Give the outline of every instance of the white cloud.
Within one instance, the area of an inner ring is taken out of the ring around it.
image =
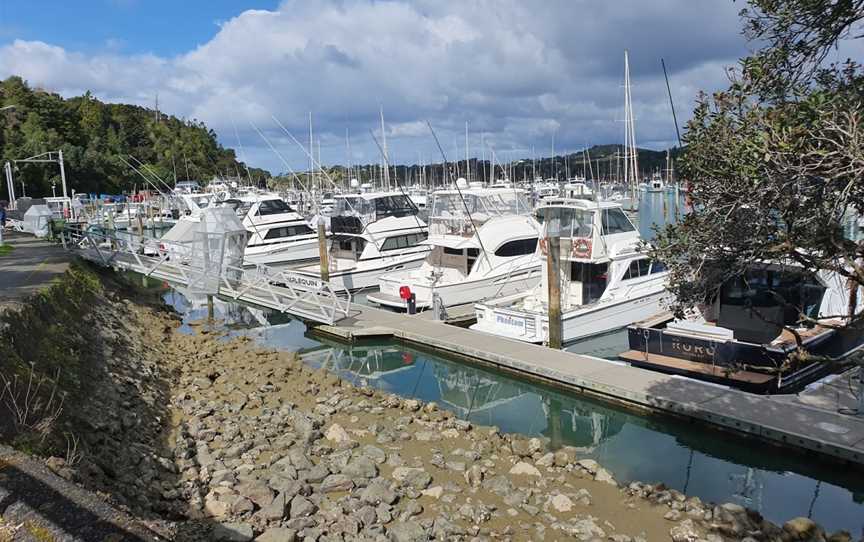
[[[558,149],[575,149],[586,143],[620,142],[622,93],[623,49],[630,49],[639,141],[662,142],[675,140],[659,58],[666,57],[680,122],[687,117],[698,89],[713,90],[725,84],[724,68],[745,52],[734,2],[681,0],[597,2],[586,0],[565,0],[534,3],[511,0],[468,2],[425,0],[415,2],[344,0],[326,4],[288,0],[275,11],[249,10],[221,23],[214,38],[194,49],[171,58],[110,52],[87,56],[39,41],[16,40],[0,48],[0,77],[18,73],[33,84],[73,96],[89,89],[102,99],[151,105],[158,91],[161,109],[176,115],[203,120],[221,134],[224,144],[235,147],[234,122],[251,163],[279,171],[284,169],[249,126],[250,120],[275,135],[271,114],[279,118],[303,142],[311,110],[326,163],[345,161],[345,128],[351,132],[353,154],[374,161],[378,153],[367,130],[377,128],[379,107],[383,106],[388,123],[388,145],[394,158],[414,162],[419,151],[427,161],[440,158],[425,123],[431,121],[449,154],[455,141],[464,141],[464,122],[470,122],[472,145],[479,156],[480,132],[501,154],[507,149],[548,149],[554,132]],[[293,166],[303,168],[308,160],[294,145],[280,147]]]

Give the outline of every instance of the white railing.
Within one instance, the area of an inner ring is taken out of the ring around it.
[[[351,305],[351,296],[349,292],[317,278],[287,271],[278,270],[262,265],[246,269],[238,262],[226,262],[225,247],[229,241],[227,235],[206,234],[189,243],[173,242],[129,236],[121,237],[96,231],[80,231],[69,228],[62,233],[63,245],[77,252],[83,257],[100,265],[135,272],[186,287],[195,292],[222,296],[241,302],[273,309],[330,325],[349,314]]]

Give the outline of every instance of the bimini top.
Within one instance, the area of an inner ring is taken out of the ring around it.
[[[466,217],[469,212],[476,221],[480,217],[522,214],[531,214],[532,207],[525,191],[521,189],[503,188],[466,188],[460,190],[452,189],[440,190],[433,193],[429,216],[434,217],[449,218]]]

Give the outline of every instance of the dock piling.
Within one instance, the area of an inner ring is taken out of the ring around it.
[[[562,334],[560,276],[560,238],[556,227],[553,231],[553,228],[550,220],[549,234],[547,238],[547,271],[549,320],[548,347],[559,350],[562,348]]]
[[[318,244],[320,260],[320,270],[321,280],[325,282],[329,282],[329,256],[327,246],[325,226],[323,217],[319,217],[317,226],[318,236]]]

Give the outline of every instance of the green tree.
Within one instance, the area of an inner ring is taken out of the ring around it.
[[[854,28],[864,17],[864,0],[752,0],[741,13],[745,35],[762,48],[740,62],[728,89],[710,96],[701,95],[685,134],[686,149],[678,170],[687,182],[694,210],[681,221],[658,234],[652,256],[667,262],[671,272],[671,287],[676,296],[675,310],[680,312],[714,297],[724,282],[766,262],[788,262],[813,275],[821,269],[834,270],[850,282],[850,307],[854,307],[856,287],[864,285],[864,245],[844,236],[843,226],[853,212],[864,212],[864,75],[854,59],[838,64],[826,64],[826,54],[842,40],[859,37]],[[810,320],[800,306],[796,308],[801,322]],[[772,292],[782,303],[790,303]]]

